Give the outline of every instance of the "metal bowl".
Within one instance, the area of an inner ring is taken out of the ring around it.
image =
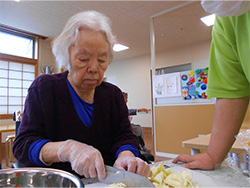
[[[75,187],[80,188],[84,187],[84,185],[78,177],[68,172],[56,169],[46,168],[20,168],[16,169],[8,169],[0,170],[0,187]]]

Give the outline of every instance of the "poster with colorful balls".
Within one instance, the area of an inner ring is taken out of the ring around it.
[[[207,68],[201,69],[192,70],[183,72],[181,72],[181,77],[182,91],[182,95],[184,100],[201,99],[207,99],[206,93],[208,74],[208,66]]]

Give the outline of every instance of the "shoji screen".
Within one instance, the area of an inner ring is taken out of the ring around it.
[[[6,61],[0,61],[0,114],[12,114],[17,110],[21,110],[21,112],[23,112],[24,104],[28,89],[35,77],[35,65],[29,64],[21,63]]]

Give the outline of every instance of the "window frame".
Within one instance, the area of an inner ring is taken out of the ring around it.
[[[39,60],[39,39],[47,39],[48,37],[24,31],[25,30],[22,30],[14,28],[1,24],[0,25],[0,31],[23,37],[30,38],[34,39],[33,40],[33,58],[29,58],[18,56],[8,54],[0,53],[0,60],[5,61],[13,62],[17,63],[33,65],[35,66],[35,79],[38,75],[39,71],[38,72]],[[11,119],[13,118],[13,114],[0,114],[0,120],[3,119]],[[7,107],[9,107],[8,103],[7,102]]]

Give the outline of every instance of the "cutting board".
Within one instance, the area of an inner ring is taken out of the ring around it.
[[[167,170],[171,170],[175,172],[183,171],[186,170],[190,170],[192,173],[193,178],[193,182],[198,182],[200,184],[201,188],[204,187],[232,187],[232,185],[230,185],[227,183],[222,181],[215,178],[213,178],[201,173],[194,170],[192,170],[179,166],[177,167],[173,167],[165,169]],[[87,187],[108,187],[109,184],[107,184],[100,182],[97,180],[95,180],[92,184],[88,184],[84,186]]]

